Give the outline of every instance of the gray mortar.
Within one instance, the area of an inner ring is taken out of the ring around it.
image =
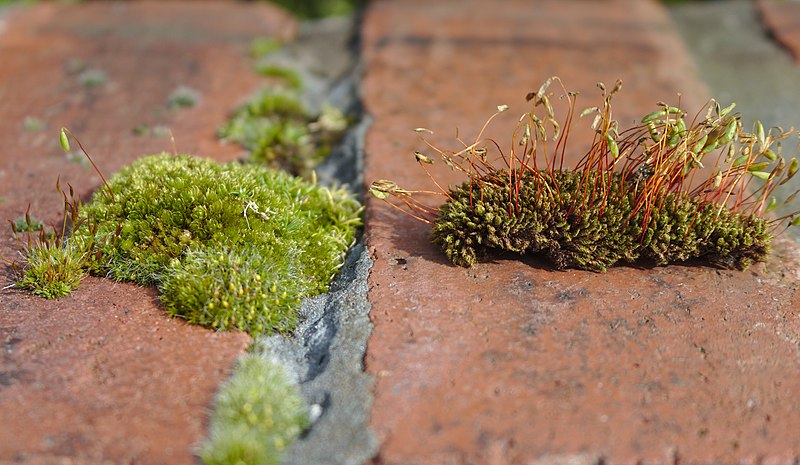
[[[719,1],[688,2],[672,5],[669,9],[675,24],[694,60],[699,73],[711,92],[723,106],[735,101],[737,105],[736,110],[742,112],[745,128],[751,127],[757,118],[767,127],[775,126],[800,128],[800,68],[785,49],[776,42],[765,28],[752,0],[727,0]],[[776,190],[779,201],[800,187],[800,176]],[[797,140],[788,139],[785,144],[785,156],[793,154]],[[786,232],[800,240],[800,228],[791,228]],[[796,202],[793,209],[789,208],[777,213],[786,214],[798,208]]]
[[[360,240],[348,253],[345,263],[326,293],[303,301],[299,314],[301,322],[291,338],[278,335],[259,338],[254,345],[254,351],[284,366],[299,388],[311,409],[312,427],[288,449],[281,463],[285,465],[362,465],[377,453],[379,443],[369,427],[373,380],[364,370],[363,361],[367,343],[372,327],[369,317],[370,304],[367,299],[367,277],[372,264],[363,244]],[[356,56],[357,44],[357,19],[346,17],[301,23],[298,39],[267,59],[274,64],[296,70],[302,78],[304,104],[312,111],[317,111],[324,102],[342,109],[346,114],[357,114],[362,118],[344,137],[325,162],[316,169],[320,183],[361,186],[364,136],[369,125],[369,118],[363,115],[358,97],[358,85],[361,72]]]
[[[364,372],[363,359],[372,326],[368,316],[370,306],[367,300],[367,277],[372,263],[363,245],[360,241],[350,252],[343,268],[326,294],[305,300],[301,312],[303,320],[292,339],[279,336],[264,337],[257,342],[256,350],[273,360],[281,363],[300,385],[301,392],[311,406],[313,427],[291,446],[282,461],[283,465],[361,465],[377,454],[378,442],[369,428],[369,411],[372,401],[373,378]]]
[[[298,37],[277,52],[268,55],[262,59],[262,63],[292,69],[298,73],[303,84],[301,102],[312,112],[319,112],[323,103],[331,104],[347,113],[360,111],[356,76],[360,75],[359,63],[357,58],[358,18],[354,16],[343,16],[303,22],[298,26]]]

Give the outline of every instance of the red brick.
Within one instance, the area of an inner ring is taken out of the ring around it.
[[[692,265],[651,268],[617,267],[605,273],[554,271],[538,258],[500,259],[467,269],[453,267],[428,241],[429,227],[392,210],[375,199],[368,199],[366,235],[374,263],[369,280],[374,328],[366,356],[366,367],[377,379],[371,422],[382,444],[375,464],[698,463],[754,463],[762,459],[789,464],[799,456],[800,409],[794,399],[800,388],[797,366],[800,329],[797,256],[793,243],[780,244],[770,262],[743,273]],[[506,144],[516,118],[527,109],[523,97],[551,75],[560,75],[570,90],[580,90],[579,108],[600,104],[595,82],[624,79],[615,114],[623,127],[655,108],[656,101],[675,102],[680,91],[682,107],[698,111],[708,96],[662,6],[657,1],[613,0],[603,2],[551,0],[494,2],[486,0],[426,2],[384,0],[370,3],[363,26],[364,104],[375,120],[366,139],[365,182],[387,177],[410,189],[433,187],[413,160],[413,151],[426,149],[411,130],[416,127],[431,128],[437,145],[454,148],[454,129],[469,141],[498,104],[510,104],[512,109],[494,123],[490,134]],[[581,155],[591,134],[587,121],[577,121],[572,160]],[[460,179],[440,167],[436,174],[451,184]]]
[[[72,184],[84,200],[101,182],[91,169],[66,160],[57,142],[59,127],[68,126],[81,140],[107,176],[148,152],[173,151],[170,139],[134,136],[135,126],[160,124],[171,128],[178,150],[226,160],[238,157],[239,147],[221,145],[214,134],[233,108],[262,84],[246,57],[250,41],[257,36],[292,37],[296,25],[285,13],[260,3],[213,2],[91,2],[73,6],[48,3],[13,11],[0,21],[0,109],[0,218],[2,222],[22,215],[30,202],[32,214],[52,224],[60,220],[63,204],[55,188],[56,179]],[[246,333],[215,333],[165,316],[154,289],[89,277],[72,296],[50,302],[10,288],[0,292],[0,332],[4,345],[0,376],[0,462],[100,464],[106,463],[195,464],[194,447],[204,438],[213,394],[250,341]],[[106,85],[84,90],[69,63],[78,60],[109,75]],[[199,91],[200,101],[192,108],[172,112],[166,106],[168,94],[181,84]],[[7,228],[0,236],[0,256],[14,257],[17,249]],[[40,118],[47,126],[41,133],[22,128],[26,116]],[[10,268],[0,268],[2,287],[12,280]]]
[[[796,61],[800,61],[800,3],[781,0],[757,0],[756,3],[762,18],[763,22],[774,38],[790,52]]]

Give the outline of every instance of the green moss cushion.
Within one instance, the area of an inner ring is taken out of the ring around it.
[[[220,329],[233,327],[253,332],[285,331],[293,327],[295,310],[302,296],[325,292],[332,277],[341,265],[345,251],[354,240],[360,221],[360,204],[345,190],[322,187],[284,173],[256,166],[236,163],[221,164],[191,156],[162,154],[143,158],[122,170],[108,181],[115,198],[100,189],[82,213],[90,221],[74,232],[76,236],[90,234],[87,225],[96,221],[96,236],[101,244],[102,258],[94,266],[94,273],[109,274],[117,279],[158,285],[169,312],[193,322]]]

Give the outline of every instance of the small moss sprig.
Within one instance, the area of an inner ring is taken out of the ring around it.
[[[623,131],[612,115],[612,97],[622,88],[619,81],[610,92],[600,83],[604,105],[585,109],[580,117],[594,115],[594,139],[590,151],[572,167],[565,168],[569,137],[575,115],[576,94],[563,90],[562,98],[568,102],[568,113],[564,123],[557,122],[548,87],[559,79],[554,76],[526,98],[533,108],[520,118],[507,153],[493,140],[481,136],[492,119],[509,108],[503,105],[485,124],[475,142],[457,151],[444,151],[425,141],[446,165],[467,175],[468,180],[460,186],[446,189],[426,169],[433,159],[417,151],[415,158],[439,189],[434,191],[408,191],[385,179],[371,185],[371,193],[382,200],[397,199],[389,205],[433,226],[432,239],[455,265],[470,266],[493,251],[543,254],[558,268],[573,268],[602,271],[619,262],[631,263],[643,257],[659,265],[698,259],[726,268],[746,269],[751,263],[765,261],[775,230],[800,225],[800,210],[777,218],[766,216],[778,208],[790,204],[797,192],[778,202],[775,189],[789,181],[798,171],[798,159],[781,157],[781,142],[793,133],[776,128],[767,130],[757,121],[751,133],[743,130],[739,114],[733,112],[734,105],[724,108],[711,100],[704,117],[699,114],[687,122],[687,115],[682,109],[659,102],[658,109],[643,118],[640,124]],[[447,199],[441,207],[431,207],[415,198],[422,193],[439,195]],[[492,159],[489,148],[497,149],[498,155]],[[715,168],[703,172],[706,163]],[[422,135],[430,130],[417,128]]]
[[[50,299],[67,296],[77,288],[90,269],[102,260],[102,252],[93,234],[97,229],[97,223],[91,218],[84,216],[82,210],[82,202],[76,197],[72,186],[68,185],[68,193],[63,190],[59,178],[56,183],[56,189],[62,197],[64,208],[61,226],[51,225],[49,231],[42,222],[30,216],[30,205],[23,218],[10,222],[12,233],[17,243],[21,260],[11,260],[1,257],[11,268],[15,276],[15,287],[27,290],[40,297]],[[63,127],[60,133],[60,142],[65,153],[70,151],[69,137],[71,133]],[[91,158],[81,145],[81,150],[94,167],[108,189],[106,193],[113,198],[113,193]],[[73,238],[70,233],[76,226],[90,233],[85,237]]]
[[[249,354],[242,358],[230,380],[223,385],[216,397],[214,413],[211,418],[210,437],[200,447],[198,453],[204,465],[225,465],[238,464],[277,465],[286,448],[308,427],[309,421],[307,409],[295,386],[289,382],[282,367],[256,354]]]
[[[15,286],[27,290],[40,297],[51,299],[69,295],[80,283],[86,274],[83,268],[85,251],[66,237],[66,221],[61,229],[52,226],[52,232],[48,232],[41,223],[35,223],[30,214],[29,206],[24,220],[11,222],[12,233],[18,245],[21,261],[2,259],[10,266],[16,277]],[[20,237],[25,232],[24,238]]]
[[[79,286],[92,264],[100,260],[101,252],[93,238],[73,239],[69,234],[76,224],[90,232],[96,230],[96,223],[81,216],[82,203],[75,197],[73,188],[69,185],[69,195],[63,191],[58,180],[57,189],[62,196],[64,204],[63,220],[60,226],[51,225],[49,230],[40,222],[30,216],[30,205],[22,221],[18,220],[10,222],[12,233],[17,243],[21,260],[13,260],[3,259],[11,268],[15,276],[15,287],[27,290],[40,297],[50,299],[67,296]]]

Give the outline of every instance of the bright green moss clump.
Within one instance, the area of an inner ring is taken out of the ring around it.
[[[92,271],[119,279],[158,285],[168,312],[198,324],[218,329],[235,328],[255,333],[290,330],[294,323],[296,309],[302,297],[324,292],[339,267],[360,223],[360,205],[347,191],[315,185],[284,173],[257,166],[234,163],[220,164],[194,157],[162,154],[143,158],[122,170],[108,181],[115,198],[100,190],[80,214],[97,224],[95,234],[104,260]],[[72,234],[78,237],[89,235],[87,228],[80,228]]]
[[[257,355],[249,355],[241,359],[233,376],[220,390],[217,396],[214,413],[211,419],[210,438],[200,447],[199,454],[204,465],[276,465],[283,452],[308,425],[308,415],[305,406],[296,389],[287,379],[283,368]]]
[[[527,170],[521,177],[519,195],[515,201],[511,199],[507,172],[498,172],[492,180],[478,180],[471,187],[468,182],[450,192],[451,199],[441,207],[432,232],[433,240],[455,265],[470,266],[493,249],[522,253],[542,253],[559,268],[576,268],[601,271],[620,261],[629,263],[646,257],[659,265],[700,258],[723,267],[745,269],[752,263],[765,260],[771,238],[766,220],[756,216],[738,214],[714,204],[701,204],[695,199],[670,193],[655,199],[648,222],[645,222],[645,209],[632,210],[640,191],[629,181],[622,189],[620,174],[605,173],[605,184],[597,171],[582,182],[583,173],[572,171],[541,172],[538,176]],[[513,216],[508,211],[516,202],[518,210]],[[608,196],[604,201],[600,193],[607,188]]]

